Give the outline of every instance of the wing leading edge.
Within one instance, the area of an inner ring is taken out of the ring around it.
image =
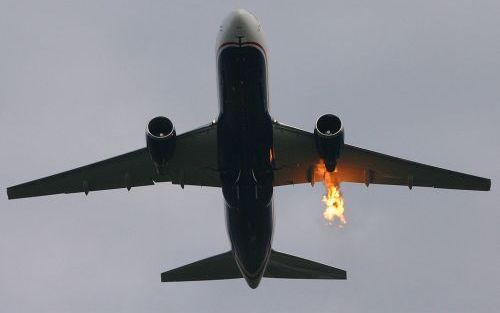
[[[370,184],[403,185],[411,188],[415,186],[451,189],[474,190],[489,191],[491,186],[491,180],[476,176],[448,170],[395,157],[371,151],[346,144],[338,162],[334,175],[337,182],[346,182]],[[322,162],[317,153],[313,134],[302,130],[281,124],[275,122],[274,127],[275,181],[275,186],[279,186],[291,184],[312,183],[323,180],[324,171],[317,171]]]
[[[13,199],[67,193],[88,192],[100,190],[123,188],[129,189],[133,187],[152,185],[156,182],[170,182],[181,185],[193,185],[217,187],[221,186],[217,164],[217,151],[216,124],[211,124],[177,136],[175,153],[168,165],[165,175],[158,176],[150,157],[147,148],[137,150],[99,162],[36,180],[7,188],[8,199]]]

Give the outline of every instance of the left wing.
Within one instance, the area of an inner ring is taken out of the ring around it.
[[[216,124],[212,124],[177,136],[176,147],[173,158],[169,161],[165,175],[158,176],[150,157],[147,148],[137,150],[99,162],[8,188],[7,190],[8,198],[12,199],[66,193],[88,192],[92,191],[122,188],[130,188],[140,186],[152,185],[156,182],[166,182],[170,181],[175,184],[186,185],[194,185],[220,187],[221,184],[217,167],[217,151]]]
[[[345,144],[343,151],[338,161],[333,176],[338,183],[345,182],[363,183],[367,185],[372,184],[403,185],[411,188],[415,186],[454,189],[490,191],[491,181],[489,179],[452,171],[415,162],[371,151]],[[274,181],[275,186],[293,184],[321,182],[325,171],[320,169],[322,162],[316,151],[315,141],[312,133],[281,124],[275,123],[273,128],[275,164]]]

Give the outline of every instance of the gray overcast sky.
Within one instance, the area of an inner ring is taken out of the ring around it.
[[[0,131],[2,135],[0,162],[0,312],[479,312],[497,312],[500,306],[500,196],[496,187],[500,177],[500,17],[500,1],[293,1],[285,2],[250,1],[0,1]],[[344,229],[327,226],[321,217],[323,187],[297,186],[275,190],[276,227],[274,248],[348,270],[348,281],[289,281],[264,279],[258,289],[250,290],[243,280],[172,284],[160,284],[160,272],[228,250],[229,244],[225,229],[222,196],[219,190],[162,184],[152,187],[111,191],[7,201],[5,187],[144,147],[144,128],[149,119],[160,114],[172,117],[179,134],[216,118],[218,109],[215,75],[215,39],[219,24],[226,14],[239,6],[248,9],[260,19],[267,36],[270,53],[271,111],[276,119],[311,131],[318,115],[329,112],[340,115],[345,125],[347,142],[373,150],[491,178],[494,185],[490,193],[379,186],[343,185],[348,223]]]

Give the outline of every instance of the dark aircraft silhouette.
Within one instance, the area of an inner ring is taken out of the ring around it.
[[[344,129],[340,119],[332,114],[323,115],[317,121],[313,133],[284,125],[271,118],[268,108],[268,59],[261,26],[254,16],[244,10],[237,10],[227,17],[220,28],[217,40],[217,60],[220,112],[217,120],[203,127],[177,136],[172,121],[162,116],[151,119],[146,128],[146,147],[106,160],[58,174],[8,188],[7,192],[10,199],[65,193],[83,192],[87,194],[91,191],[151,185],[160,182],[170,182],[181,186],[190,185],[221,187],[225,202],[226,220],[232,250],[164,273],[160,276],[163,282],[210,280],[244,278],[251,288],[257,288],[262,277],[307,279],[346,279],[346,271],[275,251],[271,247],[273,231],[273,188],[279,186],[320,182],[326,172],[332,173],[338,183],[345,182],[372,184],[403,185],[411,188],[415,186],[488,191],[492,182],[487,179],[430,166],[366,150],[344,143]]]

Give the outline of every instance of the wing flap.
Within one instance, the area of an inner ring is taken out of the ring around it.
[[[168,175],[167,179],[174,184],[216,187],[221,187],[220,175],[218,170],[217,147],[217,125],[213,123],[178,136],[176,144],[176,150],[174,155],[167,168]]]
[[[311,176],[316,166],[320,161],[316,151],[314,138],[311,133],[279,123],[274,123],[273,128],[273,138],[275,162],[274,181],[274,186],[280,186],[285,185],[306,183],[311,182]]]

